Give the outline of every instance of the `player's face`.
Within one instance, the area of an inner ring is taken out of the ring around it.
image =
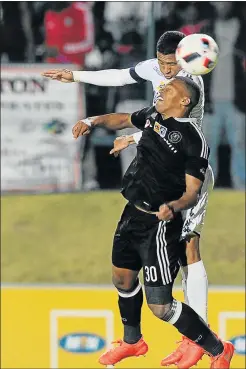
[[[177,97],[177,92],[174,87],[171,81],[170,83],[165,86],[162,88],[160,90],[158,99],[156,103],[156,109],[159,113],[163,114],[170,108],[172,104],[175,104]]]
[[[177,81],[174,80],[169,83],[160,90],[160,95],[156,103],[156,109],[159,113],[164,114],[171,110],[175,107],[178,109],[188,104],[189,103],[189,99],[187,96],[187,94],[183,84],[176,80]]]
[[[171,54],[165,55],[161,53],[157,52],[157,57],[160,70],[164,76],[168,79],[170,79],[174,77],[181,69],[181,68],[177,62],[175,56],[175,54]]]

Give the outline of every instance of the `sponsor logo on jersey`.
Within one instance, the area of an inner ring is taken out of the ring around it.
[[[165,137],[167,130],[167,128],[161,125],[157,122],[155,122],[154,127],[154,131],[163,138]]]
[[[160,132],[160,124],[157,122],[155,122],[154,127],[154,131],[159,134]]]
[[[106,344],[105,339],[95,334],[89,333],[73,333],[65,335],[59,339],[59,346],[64,350],[73,353],[77,353],[86,354],[95,352],[99,351],[103,348],[104,348]]]
[[[160,71],[159,67],[155,66],[153,69],[156,71],[158,75],[163,76],[162,72]]]
[[[160,95],[159,91],[155,92],[155,93],[153,101],[154,106],[155,105],[157,101],[157,100]]]
[[[177,143],[181,141],[182,137],[181,133],[177,131],[174,131],[170,132],[168,136],[168,140],[172,143]]]
[[[150,121],[148,118],[146,121],[145,128],[150,127],[148,126],[152,126]]]
[[[169,83],[169,81],[161,81],[157,88],[157,91],[159,91],[165,87],[165,85]]]
[[[153,104],[155,105],[157,101],[159,96],[160,96],[160,90],[164,87],[165,87],[166,84],[170,82],[171,81],[161,81],[159,85],[156,87],[155,92],[154,98],[153,100]]]

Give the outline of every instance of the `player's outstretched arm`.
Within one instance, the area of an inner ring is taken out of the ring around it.
[[[102,125],[109,129],[116,130],[120,130],[126,128],[133,128],[134,126],[131,121],[131,114],[123,113],[118,113],[114,114],[108,114],[100,116],[92,117],[82,120],[78,121],[72,130],[73,136],[76,140],[79,136],[82,136],[90,133],[90,132],[93,127]]]
[[[81,82],[101,86],[122,86],[128,84],[133,84],[137,81],[133,79],[130,74],[130,68],[126,69],[113,69],[97,71],[71,71],[67,69],[53,69],[42,72],[42,76],[65,83],[77,82]]]

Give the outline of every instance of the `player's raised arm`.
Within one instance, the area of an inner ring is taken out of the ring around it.
[[[130,74],[130,68],[126,69],[114,69],[95,71],[72,71],[65,69],[54,69],[48,70],[42,73],[43,76],[51,79],[66,83],[77,82],[81,82],[101,86],[121,86],[129,84],[133,84],[137,82]]]
[[[100,116],[93,117],[87,118],[83,120],[78,121],[74,127],[73,127],[72,131],[74,138],[78,138],[80,136],[84,135],[89,134],[92,128],[96,126],[102,125],[109,129],[116,130],[120,130],[126,128],[133,128],[134,126],[131,121],[131,114],[123,113],[117,113],[115,114],[108,114]]]
[[[103,115],[94,117],[90,117],[83,120],[78,121],[74,127],[73,127],[72,131],[74,138],[78,138],[80,136],[90,133],[91,128],[96,127],[94,126],[104,125],[106,128],[114,130],[121,130],[125,128],[132,128],[136,127],[143,130],[145,125],[147,115],[153,111],[154,107],[148,107],[141,110],[135,112],[131,114],[125,113],[116,113]]]

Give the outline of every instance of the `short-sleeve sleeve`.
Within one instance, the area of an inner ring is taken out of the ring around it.
[[[185,172],[190,175],[203,181],[204,181],[205,177],[206,170],[208,166],[209,149],[202,131],[197,128],[189,137],[186,149],[186,167]]]
[[[131,76],[135,81],[139,83],[143,83],[147,81],[151,80],[151,76],[153,72],[154,59],[150,59],[139,63],[134,67],[131,67],[130,70],[130,74]]]
[[[153,107],[146,107],[148,108],[144,108],[131,114],[131,121],[134,126],[141,130],[143,130],[145,126],[147,118],[150,116],[153,111]]]

